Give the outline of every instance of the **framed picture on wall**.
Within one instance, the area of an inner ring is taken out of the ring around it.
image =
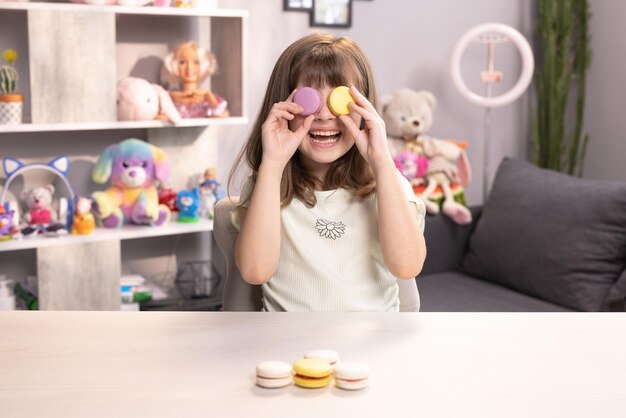
[[[289,11],[307,11],[307,12],[312,10],[313,0],[284,0],[284,10]]]
[[[334,27],[347,28],[351,26],[352,14],[352,0],[313,0],[310,21],[310,26],[317,27]]]

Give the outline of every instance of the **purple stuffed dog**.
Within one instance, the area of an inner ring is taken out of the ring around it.
[[[148,225],[162,225],[170,219],[170,210],[164,205],[159,205],[155,181],[165,181],[170,175],[170,164],[165,152],[158,148],[138,139],[127,139],[117,144],[107,147],[100,156],[92,172],[92,178],[96,183],[103,184],[110,178],[112,186],[108,190],[93,193],[92,197],[94,201],[94,212],[101,221],[102,225],[108,228],[120,227],[128,223]]]

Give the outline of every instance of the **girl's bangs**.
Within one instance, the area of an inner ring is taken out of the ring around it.
[[[298,83],[316,88],[327,86],[331,87],[356,85],[358,89],[363,89],[363,81],[352,60],[341,54],[336,53],[332,54],[313,54],[299,62],[292,74],[291,89],[295,88]]]

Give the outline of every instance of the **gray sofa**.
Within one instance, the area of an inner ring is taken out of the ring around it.
[[[458,226],[443,215],[427,216],[425,235],[428,254],[423,271],[416,279],[420,295],[422,312],[471,311],[533,312],[584,311],[623,311],[626,292],[626,183],[583,180],[535,167],[527,162],[507,158],[501,163],[489,197],[484,207],[471,207],[474,219],[471,225]]]

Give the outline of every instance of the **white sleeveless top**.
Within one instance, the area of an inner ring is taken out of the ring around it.
[[[262,285],[264,311],[399,311],[397,279],[392,275],[385,265],[379,238],[378,210],[376,192],[363,199],[354,197],[345,188],[329,191],[315,191],[317,202],[313,208],[309,208],[299,199],[294,198],[290,204],[281,210],[281,241],[280,256],[277,270],[272,278]],[[419,221],[423,232],[424,226],[425,206],[421,199],[415,196],[409,182],[399,174],[407,194],[407,199],[418,206]],[[242,200],[252,192],[252,181],[247,181],[241,194]]]

